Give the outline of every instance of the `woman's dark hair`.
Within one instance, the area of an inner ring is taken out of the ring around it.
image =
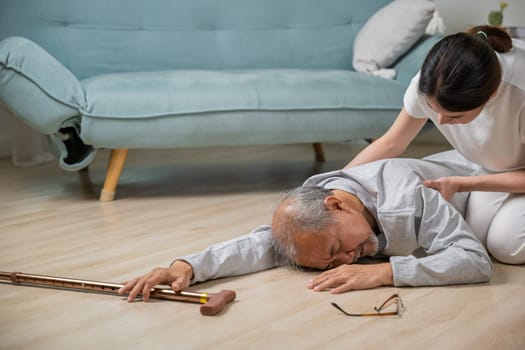
[[[428,53],[422,65],[418,89],[425,95],[435,98],[438,104],[445,109],[452,112],[462,112],[477,108],[485,104],[496,90],[501,80],[501,67],[494,51],[502,53],[512,50],[512,41],[509,35],[500,28],[488,26],[478,26],[472,28],[465,33],[459,33],[447,36],[435,44]]]

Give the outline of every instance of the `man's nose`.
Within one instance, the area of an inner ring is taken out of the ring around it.
[[[450,122],[449,118],[448,118],[442,114],[440,113],[437,114],[438,123],[441,125],[445,124],[449,124]]]
[[[356,252],[353,251],[349,252],[341,252],[335,255],[333,264],[335,268],[336,267],[345,264],[352,264],[354,260],[355,253]]]

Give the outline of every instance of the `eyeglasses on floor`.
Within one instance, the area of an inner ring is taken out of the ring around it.
[[[331,305],[340,311],[344,314],[348,316],[357,317],[367,317],[372,316],[370,317],[383,316],[396,316],[400,317],[405,309],[401,299],[400,295],[396,293],[387,298],[383,303],[379,306],[374,307],[375,313],[351,313],[346,311],[336,303],[332,302]],[[395,311],[383,311],[391,305],[395,305]]]

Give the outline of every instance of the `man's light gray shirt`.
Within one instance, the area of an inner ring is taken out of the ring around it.
[[[393,268],[394,286],[425,286],[484,282],[489,280],[493,269],[491,261],[485,249],[476,238],[463,218],[469,193],[458,193],[448,202],[435,190],[425,187],[422,181],[447,176],[470,176],[478,173],[479,167],[467,161],[454,151],[449,151],[423,159],[392,159],[382,160],[351,168],[312,176],[302,186],[321,186],[328,189],[339,189],[356,195],[375,218],[381,232],[382,249],[379,254],[388,257]],[[191,264],[194,272],[192,283],[223,277],[238,275],[269,269],[283,264],[283,260],[274,249],[270,226],[262,226],[238,238],[212,245],[202,252],[178,258]]]

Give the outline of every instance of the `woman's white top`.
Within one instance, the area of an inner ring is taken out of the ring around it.
[[[502,80],[494,97],[490,99],[476,119],[467,124],[450,124],[440,125],[437,119],[437,113],[431,109],[427,102],[425,95],[418,91],[420,72],[413,79],[404,96],[404,107],[411,116],[417,118],[430,118],[452,146],[466,158],[492,172],[498,172],[525,168],[525,42],[513,39],[513,49],[506,53],[497,55],[502,68]]]

